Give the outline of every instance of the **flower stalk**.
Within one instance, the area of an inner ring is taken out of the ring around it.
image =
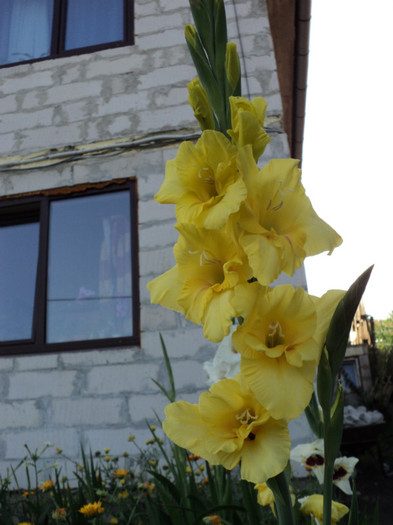
[[[257,163],[270,140],[264,128],[267,103],[261,96],[250,101],[240,96],[241,70],[235,44],[228,43],[224,4],[223,0],[189,0],[195,26],[187,25],[185,31],[186,41],[199,76],[188,85],[190,104],[203,132],[197,143],[182,142],[175,158],[167,162],[164,182],[155,197],[159,203],[174,204],[179,238],[174,247],[175,266],[148,283],[152,301],[183,314],[189,321],[202,325],[205,337],[219,344],[231,331],[231,344],[239,356],[240,372],[232,378],[221,378],[199,397],[199,405],[176,400],[166,407],[163,429],[173,442],[215,465],[231,470],[239,464],[242,479],[260,485],[266,483],[273,493],[279,525],[296,525],[290,492],[284,470],[290,457],[289,422],[305,411],[317,436],[324,439],[324,478],[324,496],[315,493],[304,508],[307,513],[329,525],[347,512],[348,508],[332,501],[334,467],[341,441],[343,421],[343,391],[338,379],[348,340],[351,323],[371,271],[364,272],[348,291],[329,290],[320,298],[312,296],[300,287],[272,284],[283,272],[292,277],[307,257],[326,251],[330,254],[342,241],[341,237],[316,214],[302,184],[298,159],[274,159],[259,169]],[[323,411],[323,423],[320,418],[314,387],[316,369],[318,399]]]

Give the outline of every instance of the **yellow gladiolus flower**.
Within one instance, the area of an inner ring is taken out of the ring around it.
[[[313,382],[323,343],[332,314],[345,292],[331,289],[320,299],[309,295],[301,288],[294,289],[291,285],[281,285],[269,290],[255,282],[238,287],[235,292],[233,304],[244,320],[233,334],[232,341],[235,348],[241,355],[240,370],[259,402],[276,418],[292,419],[298,417],[309,403],[313,390]]]
[[[298,167],[298,161],[293,159],[276,159],[271,161],[259,171],[250,169],[243,175],[248,189],[248,198],[239,215],[239,223],[243,231],[240,234],[239,241],[247,254],[255,276],[261,284],[268,285],[278,277],[282,271],[291,276],[302,264],[306,256],[315,255],[324,251],[332,252],[342,241],[340,236],[316,214],[300,180],[301,173]]]
[[[189,96],[188,101],[193,110],[195,117],[198,121],[202,130],[211,129],[215,129],[214,119],[208,96],[206,90],[202,86],[197,76],[194,80],[187,85]]]
[[[250,101],[242,97],[229,97],[231,111],[232,129],[228,130],[228,134],[231,136],[233,143],[240,147],[249,144],[252,146],[254,159],[257,160],[261,156],[270,140],[270,139],[263,127],[267,108],[267,103],[264,98],[258,97]]]
[[[157,202],[176,204],[176,215],[179,222],[194,223],[201,227],[212,229],[221,229],[225,224],[229,216],[239,210],[241,204],[247,196],[247,191],[242,174],[244,170],[248,169],[247,156],[254,162],[249,148],[245,148],[240,156],[238,149],[221,133],[213,130],[205,130],[196,144],[186,141],[180,145],[176,158],[167,162],[164,182],[155,197]]]
[[[312,515],[319,522],[317,523],[322,523],[323,519],[323,496],[319,494],[315,494],[299,499],[301,506],[300,511],[306,515]],[[331,519],[331,523],[334,524],[341,520],[342,517],[346,515],[349,511],[348,507],[335,501],[332,501]]]
[[[151,302],[160,304],[164,306],[183,313],[192,322],[203,325],[205,337],[214,342],[222,340],[224,336],[228,334],[233,319],[237,314],[231,303],[236,286],[246,283],[252,275],[246,258],[237,242],[231,227],[221,230],[210,230],[200,229],[191,224],[182,224],[176,226],[180,233],[179,239],[174,248],[174,252],[177,265],[165,273],[149,282],[147,286],[151,293]]]
[[[289,459],[290,438],[286,422],[272,418],[265,408],[261,405],[246,384],[241,374],[232,379],[224,379],[214,384],[209,391],[201,394],[198,406],[182,401],[176,402],[167,406],[165,410],[166,418],[163,423],[163,429],[173,442],[204,458],[212,464],[220,464],[230,471],[241,462],[241,478],[256,483],[261,483],[283,471]]]

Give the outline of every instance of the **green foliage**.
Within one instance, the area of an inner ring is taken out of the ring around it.
[[[0,523],[14,525],[24,522],[40,525],[53,525],[61,523],[72,525],[106,525],[110,524],[129,525],[161,524],[176,525],[203,525],[203,519],[212,516],[219,516],[222,524],[243,525],[270,525],[275,522],[272,511],[257,504],[257,493],[252,484],[240,480],[237,472],[232,473],[221,467],[211,466],[202,459],[188,454],[185,450],[163,441],[158,435],[155,426],[150,426],[152,435],[143,450],[133,441],[139,452],[136,467],[137,475],[131,471],[130,465],[135,463],[126,452],[121,456],[111,455],[109,449],[87,453],[81,448],[81,463],[70,460],[59,448],[57,453],[64,467],[56,463],[42,467],[46,461],[45,454],[51,446],[47,445],[39,450],[32,451],[27,448],[27,454],[15,468],[11,467],[6,476],[0,479]],[[85,517],[80,511],[85,505],[100,502],[104,511],[100,514]],[[62,471],[70,463],[73,470],[72,477],[64,476]],[[27,484],[22,487],[18,479],[23,475]]]
[[[381,320],[377,320],[374,322],[375,336],[376,345],[380,350],[393,351],[393,310],[387,319]]]

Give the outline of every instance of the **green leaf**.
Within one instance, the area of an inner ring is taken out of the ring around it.
[[[288,483],[285,473],[283,472],[274,477],[267,480],[268,487],[273,491],[277,515],[279,524],[291,525],[295,525],[295,520],[291,497],[290,495]]]
[[[317,373],[317,390],[319,402],[324,412],[326,411],[330,411],[331,404],[333,392],[333,379],[329,362],[328,351],[324,345],[322,351]]]
[[[332,377],[335,377],[341,367],[347,346],[352,322],[359,303],[363,294],[371,273],[373,266],[371,266],[353,283],[339,303],[333,315],[326,337],[326,347],[328,351]]]
[[[337,456],[341,443],[343,427],[343,420],[344,398],[343,389],[340,383],[339,385],[335,401],[331,410],[331,415],[329,424],[326,430],[325,451],[325,460],[333,462]]]
[[[355,482],[353,479],[352,488],[353,490],[351,503],[351,507],[347,525],[359,525],[358,504],[356,488]]]
[[[190,0],[190,6],[196,29],[200,37],[201,41],[211,65],[214,66],[214,44],[213,40],[214,34],[214,0],[202,0],[194,1]]]
[[[323,424],[319,410],[318,404],[314,391],[312,397],[309,404],[304,411],[311,429],[316,437],[322,439],[324,431]]]

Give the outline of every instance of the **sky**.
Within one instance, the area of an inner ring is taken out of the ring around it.
[[[302,170],[303,184],[316,212],[342,236],[343,244],[330,255],[323,254],[309,258],[304,262],[309,293],[319,295],[332,288],[347,289],[358,276],[373,263],[374,268],[364,296],[365,312],[377,319],[385,319],[393,309],[393,0],[333,0],[325,1],[313,0],[312,12],[305,129]]]

